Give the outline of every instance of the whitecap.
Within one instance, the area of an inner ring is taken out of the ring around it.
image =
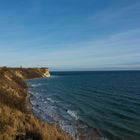
[[[55,102],[52,98],[48,97],[47,100],[53,103]]]
[[[78,115],[76,111],[68,110],[67,109],[67,113],[72,117],[76,119],[74,120],[78,120],[79,119]]]
[[[41,85],[40,83],[36,84],[31,84],[32,87],[37,87]]]

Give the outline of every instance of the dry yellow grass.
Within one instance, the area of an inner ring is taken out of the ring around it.
[[[26,94],[27,85],[23,80],[25,74],[25,78],[31,78],[35,77],[34,78],[41,76],[42,74],[35,70],[35,73],[32,68],[28,73],[28,69],[21,69],[21,73],[20,74],[20,69],[18,69],[18,75],[16,69],[11,69],[3,68],[5,69],[0,69],[0,140],[68,140],[72,139],[55,125],[50,125],[44,122],[43,122],[34,116],[32,112],[27,109],[26,103],[26,99],[27,93]],[[22,77],[20,76],[23,75]]]

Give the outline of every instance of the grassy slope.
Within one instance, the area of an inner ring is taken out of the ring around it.
[[[41,77],[44,70],[26,69],[18,69],[2,68],[4,69],[0,69],[0,140],[27,140],[25,139],[32,140],[70,140],[70,139],[67,135],[60,131],[56,125],[47,125],[49,124],[43,122],[38,119],[27,109],[26,105],[26,101],[27,93],[26,94],[27,85],[23,80],[23,79]]]

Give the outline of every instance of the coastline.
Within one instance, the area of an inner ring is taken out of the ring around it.
[[[1,123],[0,132],[0,139],[3,140],[19,140],[23,139],[42,140],[72,140],[72,138],[58,127],[54,124],[55,125],[51,125],[46,122],[43,121],[36,117],[32,110],[32,105],[30,101],[30,95],[27,91],[28,87],[27,83],[23,80],[37,78],[44,78],[44,72],[47,77],[46,73],[49,73],[48,69],[42,69],[36,68],[32,69],[18,68],[0,68],[0,97],[1,95],[0,104],[0,125]]]
[[[54,123],[56,123],[60,129],[61,130],[64,132],[67,132],[73,139],[84,140],[92,139],[93,140],[99,140],[104,139],[108,140],[109,139],[105,138],[104,137],[100,131],[95,128],[90,127],[87,123],[81,120],[76,120],[77,122],[77,126],[80,126],[76,128],[78,129],[72,132],[70,129],[75,127],[71,126],[69,128],[70,131],[68,131],[67,127],[65,130],[65,126],[67,124],[63,123],[66,124],[63,126],[62,124],[58,123],[59,121],[54,119]],[[50,122],[52,122],[48,120],[50,119],[47,119],[41,115],[40,114],[42,111],[43,113],[43,106],[41,107],[37,101],[34,99],[38,99],[39,98],[37,97],[41,97],[41,93],[40,94],[36,94],[34,93],[38,93],[41,91],[33,89],[36,87],[34,83],[34,79],[32,84],[31,80],[29,83],[30,85],[34,84],[32,85],[34,86],[29,86],[31,95],[32,96],[34,97],[30,100],[34,102],[32,106],[33,106],[33,111],[35,114],[37,116],[42,120],[49,123]],[[44,109],[46,111],[44,111],[44,115],[46,115],[48,111]],[[37,82],[38,80],[36,81],[35,79],[35,83],[38,84]],[[45,106],[51,105],[44,104],[44,106],[47,105]],[[57,114],[58,116],[63,114]],[[53,120],[53,116],[49,116],[52,118]],[[40,99],[41,103],[42,102],[41,98]],[[39,110],[37,111],[37,107],[38,108]],[[67,114],[70,115],[72,118],[71,114]],[[39,83],[41,82],[39,79]],[[39,109],[39,108],[41,108],[42,109],[42,110]],[[39,89],[42,88],[41,86]],[[60,122],[63,121],[62,119]],[[67,109],[66,112],[68,111]],[[44,99],[44,96],[43,97]]]
[[[29,113],[34,114],[35,118],[36,117],[41,121],[45,123],[49,123],[48,122],[41,119],[35,115],[33,111],[33,107],[31,101],[31,99],[30,99],[32,95],[28,92],[27,91],[26,102],[26,107]],[[69,135],[70,134],[68,134],[64,131],[62,129],[57,123],[57,125],[55,124],[52,125],[56,125],[55,126],[58,130],[59,132],[65,135],[68,135],[68,136],[70,139],[71,140],[72,140],[74,139],[70,136]],[[39,78],[32,78],[35,79],[41,79]],[[27,89],[31,86],[29,85]],[[48,124],[51,125],[53,124]],[[32,80],[31,78],[30,80]],[[50,76],[49,75],[49,77],[50,77]]]

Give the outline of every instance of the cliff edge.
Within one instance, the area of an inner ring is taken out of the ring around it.
[[[46,68],[0,68],[0,140],[70,140],[69,136],[67,135],[58,128],[58,126],[54,125],[50,125],[44,122],[43,122],[34,116],[32,112],[28,110],[27,105],[27,97],[28,95],[27,90],[28,86],[24,80],[27,79],[37,78],[46,77],[50,77],[49,70]]]

